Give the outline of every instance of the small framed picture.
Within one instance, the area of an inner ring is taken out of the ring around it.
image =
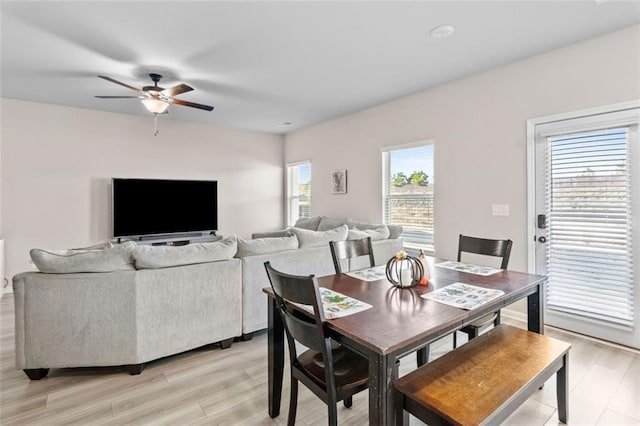
[[[347,194],[347,172],[346,168],[341,170],[333,171],[331,174],[331,186],[333,194]]]

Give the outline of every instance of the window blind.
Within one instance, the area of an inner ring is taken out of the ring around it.
[[[547,292],[547,308],[632,327],[634,310],[631,217],[631,191],[629,153],[629,128],[620,127],[552,136],[547,138],[547,218],[549,239],[547,246],[548,279]]]

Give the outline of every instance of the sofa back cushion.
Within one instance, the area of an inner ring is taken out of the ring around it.
[[[298,228],[306,229],[311,230],[318,230],[318,226],[320,222],[321,218],[320,216],[314,216],[316,217],[306,218],[301,218],[297,220],[294,226]]]
[[[272,231],[253,233],[252,235],[252,239],[269,238],[273,238],[288,237],[294,235],[290,230],[291,229],[284,229],[282,230]]]
[[[386,225],[380,225],[376,228],[370,229],[360,229],[356,228],[350,229],[349,228],[347,240],[356,240],[368,237],[371,237],[371,241],[376,241],[386,239],[388,239],[390,234],[389,229]]]
[[[137,246],[135,242],[129,241],[124,243],[106,247],[101,249],[93,250],[86,249],[56,250],[48,250],[35,248],[30,251],[30,255],[33,262],[39,271],[46,273],[75,273],[98,272],[107,272],[134,269],[133,260],[133,252]]]
[[[238,238],[238,249],[236,257],[240,258],[257,255],[273,253],[290,250],[294,250],[298,249],[298,240],[295,234],[289,236],[260,238],[249,240]]]
[[[233,258],[237,251],[237,239],[234,237],[229,237],[219,241],[207,243],[197,243],[180,246],[147,246],[141,245],[136,248],[133,254],[135,261],[135,265],[136,269],[154,269],[219,261]]]
[[[294,227],[290,229],[296,234],[300,248],[327,246],[327,248],[330,241],[342,241],[346,240],[348,233],[348,229],[347,225],[343,225],[334,229],[326,231],[313,231]]]

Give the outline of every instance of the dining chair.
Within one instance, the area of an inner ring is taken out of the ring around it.
[[[318,285],[315,276],[300,276],[290,275],[276,270],[266,261],[265,267],[284,326],[289,348],[291,387],[288,426],[295,425],[297,405],[298,381],[302,383],[328,405],[328,425],[337,425],[337,403],[343,400],[346,407],[351,407],[353,395],[368,388],[368,363],[367,359],[332,340],[329,336]],[[299,354],[296,346],[297,342],[309,349]],[[303,313],[302,309],[307,310],[307,314]]]
[[[507,269],[509,261],[512,244],[512,240],[497,240],[473,237],[460,234],[459,239],[457,261],[460,262],[462,257],[462,252],[488,256],[501,257],[500,269]],[[459,331],[466,333],[469,340],[477,337],[480,331],[484,328],[492,324],[496,327],[500,322],[500,310],[491,314],[487,315],[460,329]],[[453,333],[453,347],[457,348],[457,333]]]
[[[512,246],[512,240],[497,240],[473,237],[460,234],[458,248],[457,261],[460,262],[462,258],[462,252],[486,256],[501,257],[500,269],[506,269],[508,265]],[[501,320],[499,311],[486,315],[458,330],[467,334],[469,341],[477,337],[482,329],[491,325],[497,326]],[[428,362],[430,345],[417,351],[417,364],[420,366]],[[457,332],[453,332],[453,347],[457,348]]]
[[[341,260],[346,259],[350,262],[350,259],[363,256],[368,256],[369,260],[369,267],[375,266],[375,262],[371,239],[369,236],[361,239],[356,240],[334,241],[330,241],[330,247],[336,274],[342,274],[342,269]]]

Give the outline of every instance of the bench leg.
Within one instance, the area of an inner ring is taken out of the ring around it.
[[[557,390],[556,389],[557,394],[558,416],[560,422],[567,424],[568,418],[568,397],[567,393],[568,389],[568,353],[566,353],[563,358],[563,366],[558,370],[556,374]]]

